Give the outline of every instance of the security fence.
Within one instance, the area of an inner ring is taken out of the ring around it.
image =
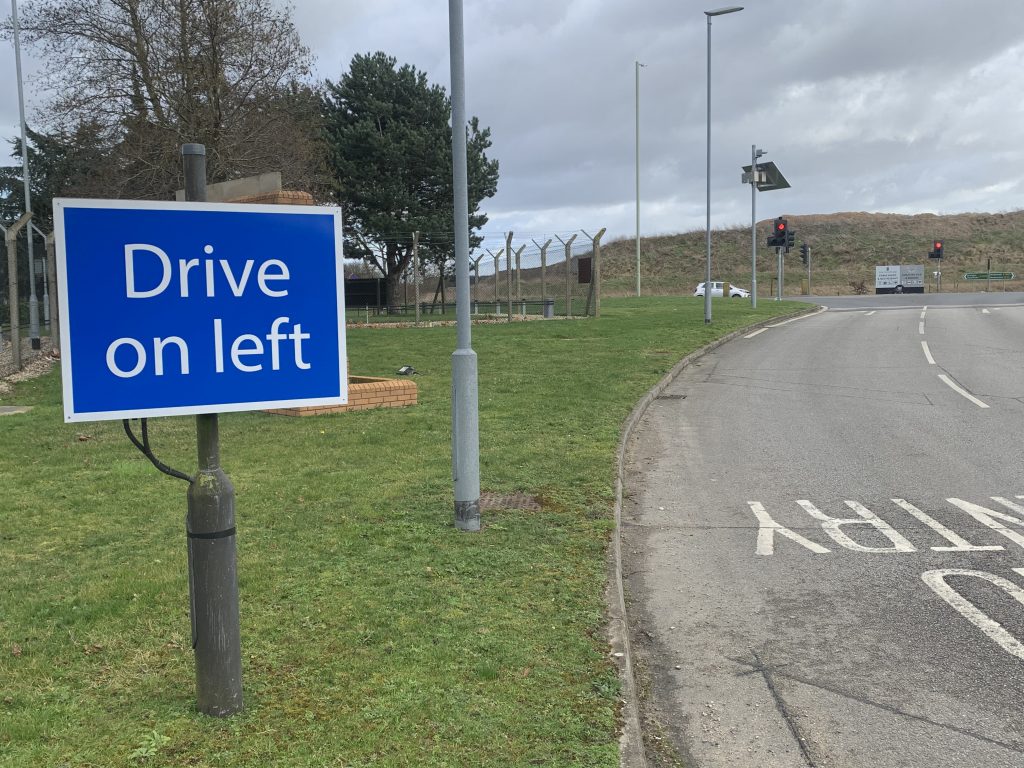
[[[593,235],[583,232],[517,238],[512,234],[487,237],[470,256],[470,286],[471,314],[478,317],[503,317],[509,320],[531,316],[546,317],[581,317],[598,315],[600,311],[600,240],[603,229]],[[442,274],[435,264],[417,264],[414,259],[403,273],[399,287],[400,303],[388,305],[382,280],[350,280],[346,300],[350,321],[380,320],[382,315],[401,320],[430,318],[445,315],[454,316],[456,288],[450,264]]]
[[[3,237],[4,251],[0,261],[0,379],[12,374],[57,348],[56,291],[53,258],[52,235],[43,233],[35,224],[20,221],[16,223],[0,222],[0,233]],[[32,238],[32,265],[29,264],[28,239],[26,233],[30,233]]]

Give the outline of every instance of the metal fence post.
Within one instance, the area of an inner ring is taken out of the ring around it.
[[[20,313],[18,298],[17,241],[18,232],[31,220],[32,212],[26,212],[12,225],[5,231],[5,238],[8,262],[10,319],[10,338],[12,346],[12,360],[15,370],[20,371],[22,367],[21,350]]]
[[[196,415],[198,470],[188,489],[188,510],[186,519],[193,640],[196,661],[197,707],[205,714],[223,717],[237,713],[243,709],[239,609],[234,501],[234,488],[220,465],[219,448],[219,427],[217,414]],[[200,144],[183,144],[181,150],[183,159],[186,200],[204,202],[206,198],[206,172],[205,147]]]
[[[61,348],[60,339],[60,323],[58,303],[58,293],[57,276],[55,262],[55,251],[54,236],[52,232],[44,236],[48,273],[47,277],[48,287],[48,298],[50,322],[51,348],[59,352]]]
[[[499,278],[500,274],[500,256],[504,253],[504,249],[499,249],[496,254],[487,248],[487,252],[494,260],[494,287],[495,315],[500,314]]]
[[[521,280],[521,255],[525,247],[525,244],[519,247],[515,252],[516,296],[516,300],[520,305],[520,314],[525,317],[525,304],[522,299]]]
[[[413,234],[413,265],[415,293],[415,301],[416,305],[415,312],[415,322],[418,326],[421,320],[420,293],[420,281],[421,281],[419,260],[418,255],[419,238],[420,232],[416,230]]]
[[[568,240],[564,240],[556,234],[556,238],[563,244],[565,253],[565,317],[572,317],[571,275],[571,271],[572,245],[578,234],[573,234]]]
[[[482,254],[473,261],[473,266],[475,278],[473,286],[473,314],[479,314],[479,309],[478,305],[480,300],[479,291],[480,275],[479,271],[481,262],[485,255]]]
[[[507,319],[511,324],[513,312],[512,305],[513,300],[512,293],[512,251],[511,244],[513,236],[513,232],[509,231],[506,236],[506,273],[508,307],[507,308]]]
[[[586,236],[592,240],[592,263],[591,286],[591,293],[594,299],[594,317],[600,317],[600,240],[607,228],[602,228],[594,237],[585,231],[581,230]],[[589,307],[590,303],[588,300],[587,314],[589,314]]]
[[[533,239],[534,244],[540,249],[541,270],[541,296],[542,306],[547,297],[546,288],[546,256],[547,250],[552,241],[550,238],[542,245],[539,244]]]

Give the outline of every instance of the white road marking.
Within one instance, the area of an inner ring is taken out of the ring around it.
[[[865,316],[870,316],[874,314],[875,314],[876,310],[872,310],[872,311],[867,312],[866,311]]]
[[[995,517],[1020,526],[1024,526],[1024,521],[1007,514],[956,498],[947,498],[948,502],[958,507],[982,524],[999,533],[1024,549],[1024,536],[998,522]],[[996,501],[1005,505],[1013,504],[1005,499],[998,497],[991,497]]]
[[[773,520],[760,502],[748,501],[748,504],[758,521],[759,525],[756,549],[756,555],[774,555],[774,534],[778,533],[794,541],[815,553],[822,554],[831,551],[824,547],[803,537]]]
[[[924,326],[925,325],[923,321],[919,322],[919,334],[923,335],[925,333]]]
[[[930,351],[927,341],[921,341],[922,348],[928,364],[932,365],[936,364],[934,359]]]
[[[822,306],[819,310],[793,318],[774,324],[766,326],[768,328],[776,328],[791,323],[806,319],[811,317],[815,317],[819,314],[828,310],[828,306]]]
[[[1002,577],[982,571],[959,569],[937,569],[923,573],[921,578],[934,592],[1007,652],[1024,661],[1024,645],[1003,628],[999,623],[993,620],[946,583],[945,578],[952,576],[979,578],[997,586],[1024,606],[1024,589]]]
[[[798,504],[814,519],[821,521],[823,530],[840,545],[853,551],[875,553],[902,552],[916,552],[915,546],[882,519],[856,501],[845,500],[846,505],[859,515],[859,518],[833,518],[822,512],[808,500],[796,500]],[[869,547],[855,542],[840,529],[845,525],[866,525],[871,525],[893,543],[893,547]]]
[[[979,399],[974,396],[954,382],[948,375],[940,374],[939,377],[945,384],[958,393],[981,408],[989,409],[989,406]]]
[[[903,499],[895,498],[892,501],[951,543],[954,546],[934,546],[930,548],[934,551],[956,552],[963,551],[1001,551],[1005,548],[1000,545],[972,545],[953,531],[946,527],[924,512]]]
[[[982,314],[990,314],[990,312],[987,308],[983,308],[982,310]]]
[[[923,320],[925,319],[926,311],[927,307],[923,308],[920,315],[920,319]]]
[[[766,331],[768,327],[763,327],[749,334],[744,337],[746,339],[750,339]]]

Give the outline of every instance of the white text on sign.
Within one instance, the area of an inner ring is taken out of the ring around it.
[[[281,342],[292,342],[292,358],[296,369],[307,370],[312,366],[303,357],[302,342],[312,337],[303,331],[301,323],[295,323],[287,333],[281,330],[292,321],[286,316],[274,318],[266,335],[243,332],[225,338],[222,318],[215,318],[213,322],[214,371],[224,374],[226,357],[235,370],[245,373],[255,373],[265,369],[265,356],[269,353],[269,369],[276,371],[281,370]],[[288,288],[280,286],[291,278],[287,265],[278,259],[267,259],[260,263],[253,278],[256,259],[246,259],[240,274],[236,275],[227,259],[177,259],[177,295],[183,299],[192,296],[192,271],[200,267],[198,278],[207,298],[216,297],[218,283],[224,284],[232,296],[241,298],[253,279],[257,290],[269,299],[288,296]],[[191,365],[189,344],[179,336],[153,337],[151,348],[134,337],[121,337],[111,342],[106,349],[106,368],[118,378],[133,378],[143,373],[151,362],[155,376],[163,376],[168,369],[165,358],[167,352],[177,360],[176,371],[182,375],[189,375]],[[161,295],[171,286],[175,270],[173,261],[164,250],[153,244],[135,243],[124,245],[125,296],[130,299],[150,299]],[[151,285],[138,285],[136,258],[155,258],[160,278]],[[204,252],[208,257],[214,253],[213,245],[205,245]]]

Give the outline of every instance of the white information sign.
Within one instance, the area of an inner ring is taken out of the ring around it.
[[[893,288],[900,284],[900,267],[897,265],[893,266],[875,266],[875,285],[876,289]]]

